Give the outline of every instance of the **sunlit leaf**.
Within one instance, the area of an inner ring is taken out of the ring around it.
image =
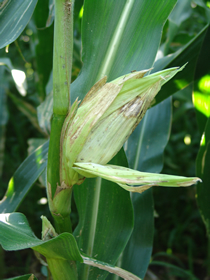
[[[18,207],[33,184],[38,178],[47,166],[47,155],[49,142],[48,141],[37,149],[28,157],[25,160],[18,168],[9,182],[7,191],[3,198],[0,202],[0,213],[14,212]]]
[[[209,186],[210,182],[209,172],[210,164],[210,118],[208,118],[206,125],[205,130],[203,134],[199,151],[196,161],[196,174],[202,179],[202,183],[199,183],[197,187],[197,199],[202,218],[206,227],[207,233],[209,237],[210,235],[210,206],[209,208],[210,200],[210,190]]]

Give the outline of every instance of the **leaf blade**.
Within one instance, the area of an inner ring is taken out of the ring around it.
[[[22,32],[26,26],[32,15],[36,5],[37,1],[38,0],[19,0],[15,1],[9,0],[8,1],[4,1],[5,3],[1,4],[0,9],[0,13],[1,17],[0,22],[0,35],[1,37],[0,48],[2,48],[6,46],[16,40]]]
[[[133,212],[131,203],[129,193],[120,188],[113,183],[108,183],[104,180],[86,179],[82,185],[78,186],[74,186],[74,195],[80,218],[79,223],[74,233],[74,235],[78,243],[80,250],[89,256],[111,264],[115,263],[126,244],[131,234],[133,223]],[[78,264],[79,279],[95,279],[99,277],[98,279],[105,279],[107,275],[106,271],[99,270],[98,268],[92,268]],[[122,149],[120,155],[113,160],[116,162],[127,163]],[[114,237],[111,232],[117,232]]]
[[[26,158],[24,162],[18,168],[11,179],[8,185],[8,188],[3,198],[0,202],[0,213],[6,213],[15,211],[18,207],[27,193],[30,189],[33,184],[44,170],[47,165],[47,155],[49,143],[47,140],[47,142],[34,151],[30,156]]]

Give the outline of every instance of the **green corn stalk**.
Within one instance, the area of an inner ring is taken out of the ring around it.
[[[69,189],[63,192],[57,187],[61,185],[60,182],[59,166],[60,160],[60,138],[62,126],[68,111],[70,100],[70,93],[71,73],[72,63],[73,41],[73,1],[68,0],[55,0],[55,15],[54,38],[53,70],[53,114],[48,158],[47,179],[47,187],[49,206],[56,225],[56,229],[58,233],[65,232],[72,232],[69,216],[71,206],[70,203],[72,191]],[[58,209],[54,202],[58,200],[63,202],[60,205],[63,209]]]
[[[70,94],[71,72],[72,64],[73,42],[73,0],[55,0],[54,46],[53,63],[53,115],[51,129],[51,133],[48,157],[47,178],[47,191],[50,210],[55,222],[56,230],[58,233],[67,232],[72,232],[70,217],[71,205],[71,199],[72,189],[62,189],[60,182],[59,166],[60,160],[60,138],[62,126],[68,111],[70,100]],[[69,280],[67,279],[78,280],[76,265],[74,261],[47,259],[49,268],[54,280]]]

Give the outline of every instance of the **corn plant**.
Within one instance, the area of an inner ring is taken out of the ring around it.
[[[187,177],[164,174],[159,174],[162,168],[162,155],[170,134],[171,112],[171,99],[170,95],[185,88],[193,81],[197,58],[208,27],[208,24],[189,42],[171,55],[167,56],[171,41],[180,23],[179,14],[185,15],[183,4],[174,0],[156,1],[152,0],[108,1],[85,0],[82,12],[82,69],[76,80],[71,84],[74,37],[73,32],[74,0],[56,0],[49,2],[54,23],[53,64],[53,96],[41,97],[43,101],[38,108],[39,127],[47,134],[49,126],[48,120],[43,117],[47,109],[52,111],[49,140],[39,147],[23,162],[9,182],[7,191],[0,204],[1,215],[0,229],[1,227],[0,242],[4,250],[17,250],[32,248],[42,263],[47,266],[49,279],[82,279],[143,279],[151,258],[153,233],[153,215],[152,186],[170,187],[187,187],[202,181],[197,177]],[[50,222],[47,217],[42,216],[42,240],[36,237],[30,227],[26,217],[22,213],[15,212],[32,185],[42,173],[47,174],[45,183],[49,207],[54,223]],[[22,32],[33,13],[37,0],[13,1],[9,0],[1,2],[0,35],[2,48],[13,42]],[[72,193],[76,202],[79,218],[77,226],[73,229],[70,216],[72,209]],[[168,17],[170,39],[160,46],[162,30]],[[6,59],[1,59],[1,63],[13,70],[11,62]],[[21,279],[34,279],[32,275],[24,275]],[[162,58],[157,58],[157,53],[162,47]]]

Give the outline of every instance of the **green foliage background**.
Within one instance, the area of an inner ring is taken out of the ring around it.
[[[50,99],[52,88],[51,82],[53,26],[50,22],[53,14],[49,14],[52,1],[38,1],[32,18],[20,36],[9,47],[9,53],[6,53],[4,48],[0,50],[0,58],[9,58],[14,68],[26,71],[28,88],[26,97],[20,96],[15,86],[7,67],[0,66],[1,85],[0,89],[4,94],[4,99],[1,104],[6,104],[1,112],[4,116],[1,126],[1,140],[4,145],[0,152],[0,160],[3,167],[0,182],[1,187],[0,192],[2,198],[6,190],[8,182],[18,167],[28,155],[27,148],[31,151],[41,144],[36,139],[41,139],[42,143],[49,138],[50,119],[45,118],[44,131],[37,127],[38,122],[35,111],[42,101]],[[155,223],[153,258],[154,262],[149,266],[149,272],[158,275],[159,279],[170,279],[174,276],[178,279],[201,279],[206,276],[205,264],[209,258],[206,248],[207,241],[205,228],[198,209],[195,197],[196,191],[195,187],[184,189],[162,189],[157,187],[153,189],[154,209],[156,214]],[[203,130],[199,131],[196,118],[196,112],[192,102],[193,81],[184,89],[179,91],[175,88],[172,101],[173,109],[173,115],[170,138],[165,150],[163,173],[190,176],[195,176],[195,163],[199,148],[200,140]],[[179,5],[177,11],[165,23],[162,36],[160,48],[165,56],[174,53],[173,59],[167,57],[165,65],[176,63],[184,60],[177,56],[177,52],[186,46],[207,24],[209,17],[209,11],[201,5],[209,3],[202,1],[178,1]],[[42,174],[17,210],[26,215],[35,234],[40,237],[41,227],[40,216],[45,215],[51,219],[47,205],[40,204],[40,199],[46,196],[44,185],[46,174]],[[9,260],[11,253],[2,253],[4,277],[10,277],[31,272],[31,263],[34,258],[31,252],[23,253],[24,252],[12,254],[13,264]],[[82,66],[80,57],[81,41],[81,9],[84,1],[76,1],[74,16],[74,34],[75,38],[74,49],[72,79],[75,80]],[[198,61],[195,82],[210,69],[203,68],[207,71],[200,71],[199,65],[204,65],[202,50]],[[78,222],[78,214],[74,199],[73,201],[72,221],[75,229]],[[81,98],[84,88],[83,83],[78,84],[78,80],[73,83],[72,89],[77,88]],[[114,78],[122,74],[119,69],[113,67],[110,73],[110,77]],[[92,73],[89,83],[89,88],[97,78],[97,69]],[[37,262],[35,270],[43,278],[43,272]],[[181,269],[167,268],[166,262],[177,266]],[[161,101],[167,89],[164,90],[160,94],[157,102]],[[186,135],[192,140],[187,146],[184,141]],[[80,78],[81,80],[84,74],[92,69],[83,69]],[[154,261],[165,262],[162,266]],[[122,49],[119,57],[127,51]],[[193,75],[188,67],[188,76]],[[142,67],[147,67],[147,59]],[[140,70],[132,68],[132,62],[129,70]],[[158,63],[154,65],[154,69],[158,69]],[[24,261],[29,264],[24,268]],[[46,28],[46,22],[50,25]],[[190,52],[189,47],[186,52]],[[113,279],[110,275],[108,279]]]

